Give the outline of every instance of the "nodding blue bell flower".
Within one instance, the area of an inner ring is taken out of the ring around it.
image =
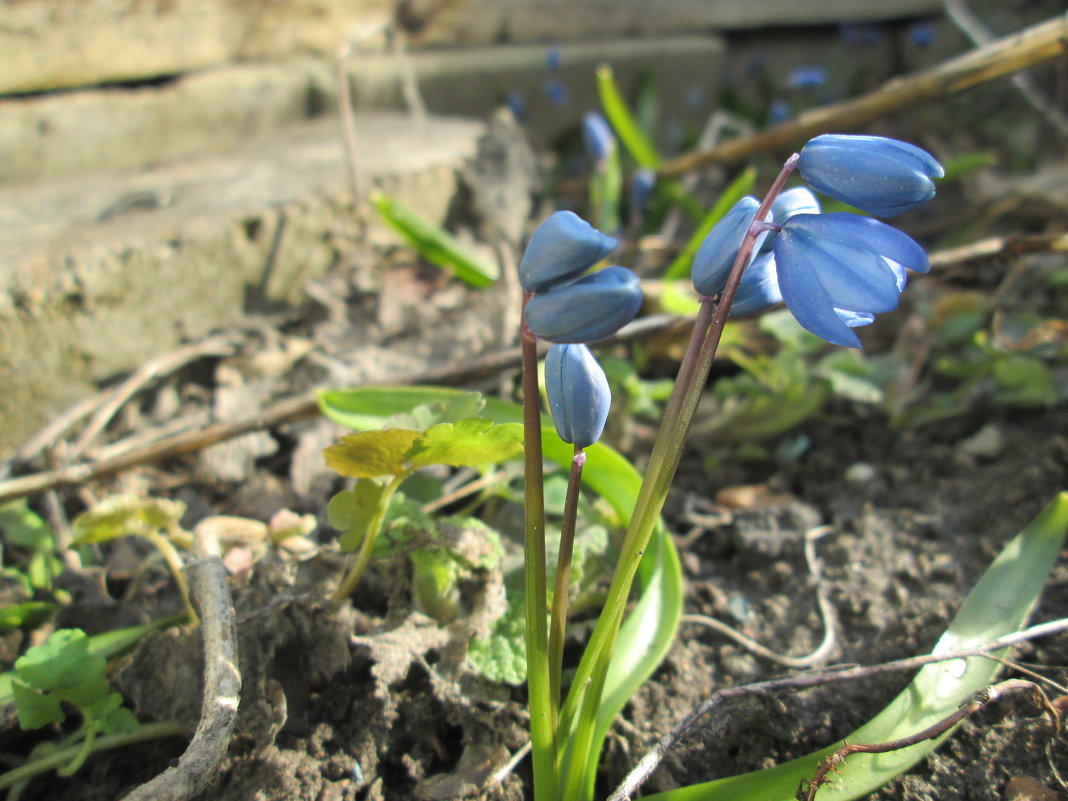
[[[795,187],[781,192],[771,205],[771,218],[775,223],[780,225],[795,215],[803,213],[818,214],[821,210],[819,202],[815,195],[806,187]],[[775,232],[770,231],[760,247],[760,253],[766,253],[771,251],[774,244]]]
[[[878,220],[848,213],[817,214],[799,214],[787,221],[777,235],[773,250],[780,293],[788,308],[803,327],[831,343],[849,347],[861,347],[853,328],[871,323],[875,314],[896,308],[904,285],[906,268],[926,274],[931,266],[923,248],[902,232]]]
[[[746,196],[739,200],[713,228],[703,242],[695,255],[692,270],[692,278],[694,286],[699,295],[711,297],[722,292],[746,234],[754,219],[760,204],[753,196]],[[767,234],[763,232],[757,239],[753,252],[754,259]],[[768,223],[773,218],[769,214]]]
[[[888,138],[872,136],[825,134],[810,140],[801,151],[797,167],[805,181],[816,190],[875,216],[888,217],[900,214],[931,198],[936,193],[932,178],[944,177],[944,169],[929,153],[911,144]]]
[[[553,343],[583,343],[596,341],[608,337],[634,318],[643,303],[639,278],[629,269],[619,266],[611,266],[597,272],[533,296],[525,306],[526,327],[539,338]]]
[[[602,233],[570,211],[557,211],[548,217],[533,233],[518,268],[521,284],[527,291],[540,292],[550,289],[554,285],[573,278],[586,271],[618,246],[617,240]]]
[[[641,214],[645,207],[656,185],[656,174],[654,170],[647,168],[640,168],[634,171],[631,181],[630,201],[632,214]]]
[[[583,140],[587,152],[593,161],[603,164],[616,147],[616,139],[606,119],[599,112],[588,112],[583,116],[582,129]]]
[[[595,442],[601,437],[611,404],[611,394],[605,373],[588,347],[582,344],[556,344],[549,349],[545,362],[545,385],[551,413],[558,435],[563,440],[584,449]]]
[[[747,267],[741,278],[730,312],[730,316],[746,316],[758,313],[783,301],[779,285],[774,256],[771,252],[761,255]]]

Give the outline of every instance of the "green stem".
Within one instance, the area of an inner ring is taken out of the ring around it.
[[[134,733],[99,737],[92,743],[91,752],[98,753],[154,739],[181,736],[186,733],[184,728],[178,721],[162,721],[143,724]],[[82,742],[56,751],[46,756],[36,759],[0,775],[0,790],[13,786],[50,770],[56,770],[69,763],[77,756],[82,747]]]
[[[775,199],[796,167],[797,157],[796,153],[788,159],[757,210],[754,221],[744,239],[718,303],[703,297],[697,322],[657,436],[604,607],[580,662],[570,691],[560,714],[560,731],[570,732],[579,701],[587,689],[595,692],[603,683],[609,660],[605,656],[610,650],[621,621],[629,592],[681,459],[682,451],[700,398],[703,393],[728,314],[757,237]],[[596,708],[599,697],[583,701],[583,709]]]
[[[536,340],[523,324],[521,334],[524,440],[524,486],[525,508],[524,569],[527,675],[535,801],[558,801],[558,779],[555,766],[557,707],[550,690],[546,604],[547,599],[546,556],[544,522],[543,464],[537,346]]]
[[[549,649],[550,693],[555,703],[559,703],[560,696],[563,648],[568,611],[570,579],[581,477],[586,456],[581,447],[576,446],[570,469],[562,522],[549,632]]]
[[[335,606],[351,595],[361,579],[371,559],[376,541],[381,529],[390,499],[400,485],[410,474],[412,470],[407,470],[393,478],[384,489],[374,516],[369,524],[368,529],[354,560],[350,560],[350,564],[344,577],[330,599],[330,603]]]
[[[92,747],[97,737],[98,730],[95,722],[88,715],[84,725],[85,732],[85,736],[80,745],[77,752],[71,762],[57,770],[57,774],[64,777],[69,777],[78,771],[92,752]]]

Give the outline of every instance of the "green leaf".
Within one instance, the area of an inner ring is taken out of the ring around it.
[[[439,267],[453,271],[457,278],[474,287],[488,287],[500,277],[500,266],[486,259],[463,245],[441,227],[427,220],[412,209],[380,192],[374,191],[371,195],[371,201],[385,221],[419,252],[422,258]]]
[[[520,600],[509,603],[504,613],[494,623],[488,636],[471,640],[468,648],[467,661],[476,670],[491,681],[517,685],[522,684],[526,677],[525,624],[524,606]],[[521,580],[506,582],[508,599],[521,599],[523,591]]]
[[[489,419],[473,417],[454,423],[443,423],[431,427],[416,440],[407,455],[413,466],[420,467],[437,464],[456,466],[475,466],[497,463],[521,456],[523,447],[522,443],[523,437],[522,426],[517,423],[495,424]]]
[[[429,404],[420,404],[409,412],[402,412],[391,417],[384,428],[406,428],[424,431],[434,425],[441,423],[454,422],[477,415],[485,404],[480,393],[470,392]]]
[[[29,508],[26,499],[23,498],[0,505],[0,533],[4,542],[33,550],[52,550],[53,534],[51,527],[38,515]]]
[[[791,801],[801,781],[812,777],[818,762],[846,743],[880,743],[914,734],[951,714],[972,693],[991,684],[1001,669],[1000,663],[979,656],[928,665],[920,670],[909,686],[877,716],[842,741],[816,753],[767,769],[643,797],[645,801]],[[1068,492],[1060,492],[1039,516],[1003,549],[967,597],[933,652],[947,653],[974,648],[1021,629],[1025,625],[1041,593],[1047,577],[1058,556],[1068,528]],[[878,755],[854,754],[836,772],[833,783],[819,790],[817,801],[851,801],[874,791],[916,764],[945,740],[946,735],[934,741],[927,741],[893,752]]]
[[[327,513],[330,525],[342,532],[339,541],[339,546],[343,552],[351,552],[357,549],[366,535],[370,525],[380,510],[385,486],[370,479],[359,479],[351,489],[341,491],[331,498],[327,507]]]
[[[77,517],[72,524],[73,543],[80,545],[103,542],[151,530],[165,529],[178,524],[187,509],[183,502],[159,498],[150,498],[127,494],[109,496],[95,506]]]
[[[65,719],[65,714],[61,707],[61,700],[59,696],[53,693],[43,693],[33,689],[24,683],[16,679],[12,684],[12,690],[13,698],[17,706],[19,725],[25,731],[34,730],[55,723],[62,723]]]
[[[58,609],[58,605],[50,602],[36,601],[29,601],[0,608],[0,631],[26,626],[32,628],[41,623]]]
[[[355,430],[365,430],[381,428],[401,414],[410,413],[414,416],[416,408],[423,406],[445,410],[461,410],[465,405],[476,404],[481,409],[483,401],[480,393],[457,389],[414,386],[371,388],[359,390],[337,390],[318,393],[319,408],[327,418],[339,424]],[[436,422],[453,422],[474,413],[461,415],[453,419],[444,416]]]
[[[422,432],[415,430],[394,428],[359,432],[347,435],[338,442],[325,449],[324,454],[328,466],[342,476],[360,478],[373,478],[381,476],[398,476],[407,470],[406,455]]]
[[[712,229],[741,198],[750,192],[755,181],[757,170],[753,167],[747,167],[723,190],[716,202],[701,221],[697,229],[682,250],[665,271],[663,278],[668,279],[686,278],[690,275],[693,259],[702,243]]]
[[[1043,361],[1035,357],[1023,354],[1010,354],[994,362],[993,376],[1000,389],[995,394],[995,401],[1009,405],[1031,407],[1051,406],[1056,402],[1057,394],[1052,373]]]
[[[139,729],[141,725],[134,714],[129,708],[120,706],[112,711],[100,723],[100,728],[103,733],[113,735],[131,734]],[[113,695],[118,696],[118,692]]]
[[[16,661],[15,668],[19,678],[34,689],[45,691],[74,687],[86,680],[92,680],[104,674],[104,659],[89,653],[89,637],[79,629],[62,629],[56,631],[43,643],[30,649]]]
[[[184,614],[149,623],[105,632],[89,637],[89,654],[107,659],[120,654],[130,649],[149,633],[182,622],[186,619]],[[13,683],[18,680],[16,671],[13,670],[0,674],[0,709],[14,702]]]
[[[609,65],[603,64],[598,67],[596,72],[598,92],[605,116],[623,145],[634,160],[640,167],[654,169],[659,167],[661,159],[655,147],[638,124],[622,96],[614,79],[613,70]]]

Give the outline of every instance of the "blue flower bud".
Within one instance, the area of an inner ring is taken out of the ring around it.
[[[936,191],[932,179],[944,177],[944,169],[929,153],[908,143],[882,137],[827,134],[811,139],[801,151],[798,168],[805,181],[818,191],[877,216],[888,217],[903,213],[933,196]]]
[[[639,168],[634,173],[631,180],[631,187],[630,200],[632,213],[639,214],[643,211],[656,184],[656,174],[654,170],[646,168]]]
[[[775,261],[772,253],[762,255],[747,267],[742,277],[730,311],[730,316],[744,316],[756,314],[783,301],[779,287]]]
[[[519,275],[522,286],[529,291],[538,292],[547,290],[555,284],[574,278],[587,270],[618,246],[617,240],[602,233],[570,211],[558,211],[549,216],[534,232],[519,265]]]
[[[815,195],[806,187],[794,187],[780,193],[771,206],[771,217],[779,226],[795,215],[802,213],[813,214],[820,214],[820,204]],[[770,252],[774,244],[775,232],[769,232],[759,249],[761,253]]]
[[[592,342],[608,337],[632,319],[641,308],[642,294],[638,277],[630,270],[620,266],[611,266],[602,270],[532,297],[525,306],[525,316],[528,329],[539,338],[555,343],[577,343]]]
[[[746,234],[754,219],[760,204],[753,196],[746,196],[739,200],[712,229],[695,254],[692,271],[692,278],[695,289],[701,296],[713,296],[722,292]],[[754,259],[766,236],[766,231],[758,236],[753,252]]]
[[[549,349],[545,362],[545,385],[551,413],[557,432],[562,440],[584,448],[596,442],[601,436],[611,405],[611,395],[605,373],[588,347],[581,344],[556,344]]]
[[[603,116],[597,112],[588,112],[583,116],[582,127],[583,140],[588,155],[597,163],[604,163],[616,147],[616,139],[609,125]]]
[[[896,308],[904,282],[905,269],[927,273],[930,265],[924,250],[905,234],[877,220],[848,213],[831,213],[822,215],[798,214],[784,224],[775,241],[774,254],[780,291],[786,304],[801,325],[831,343],[851,347],[861,347],[851,328],[871,322],[871,315]]]

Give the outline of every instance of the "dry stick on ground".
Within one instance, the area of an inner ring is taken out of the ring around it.
[[[123,451],[119,445],[109,458],[36,473],[0,482],[0,502],[45,491],[59,487],[79,484],[113,474],[140,465],[197,451],[240,435],[318,414],[317,392],[311,391],[275,402],[252,416],[191,431],[187,431]],[[498,373],[502,370],[517,367],[520,362],[519,348],[511,348],[480,357],[407,376],[400,376],[382,383],[396,385],[424,384],[457,385]],[[654,315],[631,323],[611,338],[604,341],[605,346],[685,330],[693,321],[671,315]]]
[[[1068,13],[1028,28],[952,59],[929,70],[891,80],[875,91],[854,99],[804,112],[796,118],[771,129],[746,138],[730,141],[709,150],[686,154],[662,165],[658,173],[663,177],[674,177],[713,163],[735,163],[749,158],[755,154],[789,148],[813,136],[834,129],[850,128],[913,106],[948,96],[981,83],[1055,58],[1065,53],[1068,41]]]
[[[231,522],[226,518],[206,518],[194,530],[195,560],[189,565],[190,581],[200,612],[205,664],[201,719],[193,738],[176,767],[169,768],[125,797],[122,801],[186,801],[202,794],[217,779],[219,766],[226,752],[237,716],[241,684],[234,613],[226,572],[221,559],[220,535]]]
[[[988,652],[1001,650],[1026,641],[1068,630],[1068,618],[1061,618],[1008,635],[975,648],[947,653],[908,658],[872,666],[846,667],[767,680],[720,690],[685,716],[679,724],[661,738],[654,748],[644,756],[609,797],[608,801],[628,801],[648,778],[667,754],[690,730],[727,701],[741,696],[784,691],[794,691],[849,680],[868,678],[885,672],[914,670],[929,664],[970,657],[994,658]]]
[[[1018,679],[1011,679],[973,693],[951,714],[921,731],[909,736],[881,743],[863,744],[856,743],[844,745],[821,762],[812,778],[802,785],[797,794],[798,801],[814,801],[818,789],[828,781],[827,774],[844,764],[846,757],[856,753],[885,753],[903,749],[927,740],[937,739],[964,720],[998,700],[1010,694],[1029,692],[1035,702],[1050,718],[1054,725],[1054,731],[1060,731],[1060,716],[1043,691],[1034,682]]]

